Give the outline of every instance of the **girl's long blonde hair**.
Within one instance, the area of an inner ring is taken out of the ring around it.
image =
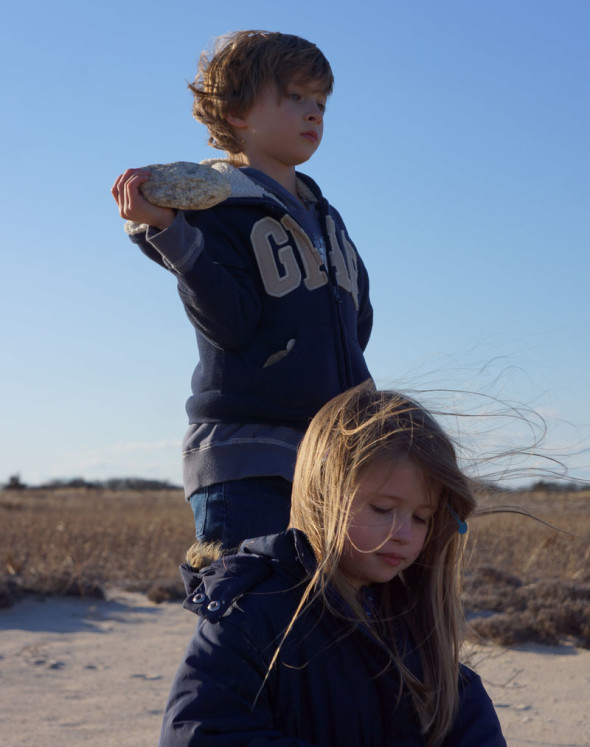
[[[300,447],[294,478],[290,526],[305,531],[317,559],[317,569],[306,590],[296,616],[310,599],[320,598],[330,607],[327,586],[335,586],[354,612],[354,622],[368,621],[354,590],[339,573],[339,563],[344,549],[352,502],[361,474],[376,461],[391,460],[392,466],[403,457],[409,459],[420,469],[428,483],[439,496],[425,544],[416,562],[382,588],[383,624],[393,630],[396,620],[403,616],[421,661],[422,675],[420,681],[403,664],[403,652],[396,650],[393,635],[378,633],[391,652],[391,665],[398,669],[402,681],[409,689],[429,745],[437,745],[452,726],[458,707],[459,654],[463,628],[463,612],[460,600],[464,538],[458,527],[473,511],[476,504],[469,481],[460,470],[452,442],[431,415],[418,403],[396,392],[376,390],[372,382],[367,382],[338,396],[325,405],[313,419]]]

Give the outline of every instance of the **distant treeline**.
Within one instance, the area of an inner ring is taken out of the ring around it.
[[[68,488],[119,491],[131,490],[138,491],[167,490],[180,490],[180,487],[169,482],[139,478],[112,478],[101,481],[88,481],[83,478],[57,479],[40,485],[30,486],[22,482],[19,475],[12,475],[6,484],[0,487],[13,490],[48,490]],[[492,483],[479,483],[479,487],[492,492],[541,492],[570,493],[588,489],[590,484],[586,481],[548,481],[540,480],[529,485],[510,489],[505,486]]]
[[[486,482],[480,483],[475,483],[476,488],[479,487],[490,492],[500,492],[504,493],[509,492],[513,493],[534,492],[542,492],[567,493],[578,492],[590,489],[590,483],[587,481],[550,481],[540,480],[528,485],[523,485],[516,487],[510,487],[502,484]]]
[[[132,490],[136,491],[169,490],[180,489],[179,487],[167,481],[154,480],[139,478],[112,478],[100,481],[89,481],[82,478],[56,479],[40,485],[30,486],[22,482],[19,475],[13,475],[3,487],[7,489],[18,490],[48,490],[68,488],[83,489],[93,489],[119,491]]]
[[[565,482],[537,481],[527,490],[534,491],[557,492],[573,492],[585,490],[588,490],[589,486],[588,481],[571,481]]]

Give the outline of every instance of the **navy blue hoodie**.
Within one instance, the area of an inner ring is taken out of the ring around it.
[[[371,332],[372,314],[367,273],[338,212],[324,199],[318,186],[308,176],[297,174],[299,192],[316,203],[323,232],[326,260],[286,205],[273,192],[224,161],[212,161],[212,167],[228,176],[232,190],[229,199],[207,210],[181,211],[172,225],[163,232],[150,228],[130,236],[146,255],[174,273],[185,310],[196,331],[199,361],[192,378],[192,395],[186,404],[190,423],[281,423],[303,430],[320,407],[337,394],[370,378],[363,354]]]

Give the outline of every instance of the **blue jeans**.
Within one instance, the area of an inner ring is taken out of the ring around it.
[[[291,496],[291,483],[279,477],[254,477],[211,485],[195,492],[189,499],[194,515],[197,541],[220,541],[225,549],[236,549],[244,539],[280,532],[286,529],[289,521]]]

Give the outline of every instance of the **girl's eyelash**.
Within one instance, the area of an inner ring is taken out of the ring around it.
[[[373,505],[370,507],[374,510],[373,511],[379,514],[388,514],[390,513],[395,509],[391,508],[385,508]]]

